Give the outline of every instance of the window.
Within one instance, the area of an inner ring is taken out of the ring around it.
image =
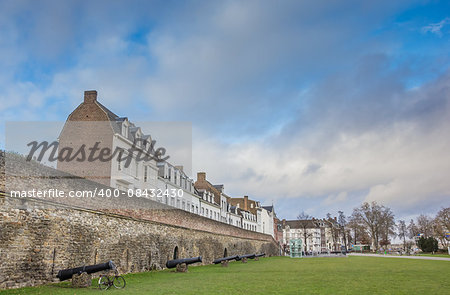
[[[148,178],[148,166],[144,166],[144,182],[147,182]]]
[[[136,146],[141,147],[142,147],[142,135],[140,131],[140,130],[139,128],[137,132],[136,130],[136,139],[135,137]]]
[[[125,120],[122,124],[122,135],[127,138],[128,138],[128,125],[126,121]]]
[[[139,170],[139,164],[136,159],[136,165],[135,169],[136,167],[135,172],[135,176],[138,177],[138,176],[139,172],[138,174]]]

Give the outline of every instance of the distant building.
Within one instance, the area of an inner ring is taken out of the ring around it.
[[[242,212],[243,218],[243,228],[244,228],[264,233],[272,235],[275,239],[274,222],[274,217],[275,215],[273,206],[261,206],[260,202],[252,200],[247,196],[242,197],[244,198],[230,198],[229,201],[230,203]]]
[[[203,201],[207,202],[202,210],[201,215],[208,217],[208,216],[212,216],[216,220],[226,223],[228,223],[228,217],[229,209],[227,205],[226,197],[223,191],[223,185],[219,185],[213,186],[210,182],[206,180],[206,172],[198,172],[197,175],[197,179],[194,184],[195,189],[202,198]]]
[[[314,252],[316,253],[334,251],[341,251],[343,246],[345,245],[344,241],[338,230],[336,219],[309,219],[307,220],[282,220],[281,224],[282,232],[282,245],[289,245],[291,239],[302,239],[302,244],[306,252]]]
[[[275,238],[276,229],[274,225],[275,223],[274,221],[275,217],[274,206],[272,205],[270,206],[262,206],[261,209],[261,223],[260,221],[261,232],[270,234]]]

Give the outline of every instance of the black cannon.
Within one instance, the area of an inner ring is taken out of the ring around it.
[[[202,256],[198,256],[200,257],[187,258],[170,260],[166,262],[166,267],[169,268],[175,268],[178,264],[182,264],[184,263],[187,265],[199,262],[202,262]]]
[[[245,258],[248,259],[254,259],[256,255],[257,254],[246,254],[244,255],[243,255],[237,257],[239,258],[235,259],[239,261]]]
[[[73,275],[78,274],[85,272],[89,274],[105,270],[115,269],[116,268],[115,264],[111,261],[107,261],[109,262],[94,265],[84,266],[75,268],[60,270],[57,275],[57,279],[58,277],[60,281],[63,281],[72,278]]]
[[[218,264],[222,262],[222,261],[226,261],[237,260],[239,256],[237,255],[233,256],[230,256],[216,259],[212,262],[215,264]]]
[[[255,256],[256,258],[265,256],[265,253],[260,253],[262,254],[256,254]]]

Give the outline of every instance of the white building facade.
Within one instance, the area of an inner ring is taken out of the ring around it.
[[[230,202],[230,197],[225,194],[223,185],[211,185],[205,178],[202,183],[203,187],[196,188],[196,182],[185,173],[182,166],[175,166],[166,161],[156,161],[153,154],[154,150],[152,138],[125,117],[119,117],[97,101],[97,91],[86,91],[84,101],[69,115],[60,137],[66,146],[72,146],[77,142],[86,142],[95,143],[101,140],[102,146],[114,152],[119,151],[117,155],[111,158],[110,163],[103,163],[99,166],[81,166],[90,164],[80,163],[75,168],[58,161],[58,166],[64,171],[75,174],[79,170],[82,177],[93,179],[88,173],[93,171],[102,174],[94,180],[130,195],[132,194],[144,196],[176,208],[211,219],[244,229],[273,235],[273,218],[274,214],[261,207],[258,202],[252,201],[251,208],[247,209],[237,206],[233,206]],[[70,122],[92,123],[89,128],[82,129],[67,123]]]
[[[301,239],[305,253],[319,253],[335,251],[341,251],[344,241],[342,237],[338,232],[333,221],[322,219],[315,219],[311,220],[292,220],[290,221],[282,220],[282,244],[289,245],[289,241],[292,239]]]

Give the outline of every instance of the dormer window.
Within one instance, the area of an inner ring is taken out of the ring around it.
[[[138,132],[136,132],[136,138],[135,136],[136,145],[139,146],[140,146],[141,142],[140,141],[140,136]]]
[[[128,138],[128,126],[127,121],[124,121],[122,125],[122,135],[127,138]]]
[[[142,135],[140,129],[138,128],[135,134],[135,138],[136,146],[141,147],[142,145]]]

